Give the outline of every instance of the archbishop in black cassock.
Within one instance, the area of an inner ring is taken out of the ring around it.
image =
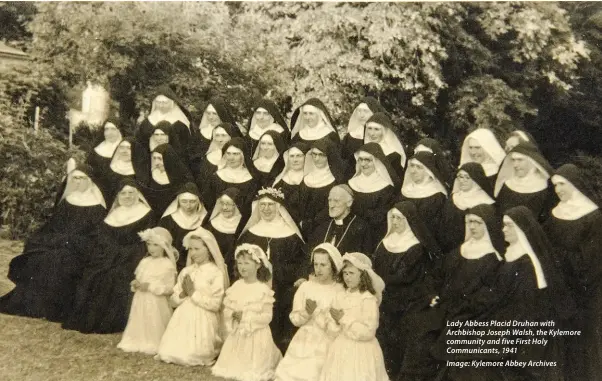
[[[312,252],[315,247],[322,243],[329,243],[336,247],[341,253],[352,252],[372,253],[374,248],[373,240],[374,234],[370,231],[368,223],[352,212],[352,206],[354,202],[354,192],[346,185],[337,185],[332,188],[328,197],[328,210],[330,219],[324,222],[317,227],[310,236],[308,240],[308,252]]]

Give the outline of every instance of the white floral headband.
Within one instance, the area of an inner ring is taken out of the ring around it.
[[[269,271],[270,273],[274,272],[272,266],[264,251],[259,246],[252,244],[246,244],[246,243],[238,246],[235,251],[235,259],[241,251],[248,252],[253,260],[254,261],[259,264],[263,264]]]
[[[270,196],[280,200],[284,201],[285,197],[283,192],[282,192],[280,188],[277,188],[270,187],[266,188],[262,188],[262,189],[258,191],[258,198],[265,196]]]
[[[143,242],[148,242],[150,241],[157,244],[163,248],[166,255],[171,261],[175,264],[179,256],[179,252],[172,245],[172,238],[170,233],[166,229],[159,227],[144,230],[138,233],[139,236]]]

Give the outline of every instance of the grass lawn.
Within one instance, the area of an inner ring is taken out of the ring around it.
[[[69,381],[73,380],[92,381],[100,380],[149,381],[215,381],[224,379],[212,377],[207,368],[177,366],[153,360],[151,356],[124,353],[116,348],[121,335],[85,335],[77,332],[62,330],[58,324],[36,319],[17,317],[0,314],[0,379],[4,381]],[[0,296],[11,290],[15,286],[5,278],[10,260],[21,252],[22,246],[19,242],[0,240]]]

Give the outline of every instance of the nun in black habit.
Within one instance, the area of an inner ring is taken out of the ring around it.
[[[374,142],[380,145],[384,154],[392,167],[395,171],[399,179],[403,178],[407,160],[407,157],[397,129],[396,129],[388,115],[382,112],[378,112],[371,116],[365,124],[364,141],[366,143]]]
[[[207,179],[201,179],[197,184],[201,190],[206,205],[208,210],[212,210],[215,207],[217,196],[227,189],[232,187],[236,188],[241,192],[242,198],[242,214],[248,215],[248,211],[253,197],[256,193],[257,187],[257,182],[250,171],[252,164],[251,158],[248,152],[248,146],[243,138],[234,138],[225,144],[222,150],[223,155],[216,172]]]
[[[415,343],[418,322],[415,312],[424,306],[424,301],[427,297],[424,286],[426,270],[431,255],[439,256],[440,250],[432,236],[421,220],[415,207],[411,202],[405,201],[397,204],[387,212],[387,231],[377,247],[373,257],[373,263],[374,271],[385,281],[386,287],[380,307],[380,317],[377,337],[382,348],[386,363],[388,373],[392,376],[396,375],[403,360],[407,348]]]
[[[214,235],[228,269],[230,279],[235,279],[235,275],[236,263],[234,255],[236,241],[244,225],[245,220],[241,213],[243,199],[239,190],[235,188],[228,188],[221,193],[218,197],[217,202],[208,220],[204,223],[204,228],[208,230]]]
[[[585,181],[585,177],[579,168],[571,164],[567,164],[560,167],[551,178],[560,201],[552,210],[549,218],[543,226],[554,248],[554,261],[563,274],[567,285],[577,304],[577,312],[571,321],[566,325],[566,329],[582,331],[582,336],[567,337],[568,368],[567,379],[574,380],[596,380],[602,372],[602,290],[602,261],[600,261],[600,249],[602,245],[602,214],[591,189]]]
[[[161,128],[165,134],[169,137],[169,142],[174,148],[176,152],[186,164],[188,161],[188,145],[191,140],[192,131],[194,127],[191,123],[192,119],[190,114],[173,91],[167,86],[162,86],[156,91],[152,102],[151,111],[147,118],[144,119],[138,128],[136,138],[139,143],[147,152],[152,151],[154,147],[149,147],[149,142],[156,126],[161,122]]]
[[[505,260],[500,267],[493,287],[496,300],[490,311],[481,317],[481,321],[506,321],[510,320],[534,322],[551,321],[558,323],[566,311],[574,309],[574,303],[552,262],[552,248],[543,230],[530,210],[524,206],[517,206],[506,211],[503,217],[503,232],[508,246],[505,253]],[[554,367],[506,367],[498,370],[509,380],[541,381],[564,380],[561,351],[563,337],[549,339],[547,346],[516,344],[517,352],[504,354],[501,346],[498,347],[500,354],[499,360],[532,361],[556,361],[558,365]],[[515,339],[520,336],[507,336],[508,339]]]
[[[528,207],[540,221],[545,221],[555,200],[549,179],[553,171],[552,167],[538,150],[532,145],[528,143],[520,143],[509,152],[500,167],[494,189],[494,194],[499,209],[502,213],[515,206],[523,205]]]
[[[352,172],[345,177],[349,178],[353,175],[353,171],[355,167],[355,159],[354,154],[364,143],[364,131],[366,122],[374,113],[381,112],[385,112],[384,108],[383,108],[375,97],[364,97],[355,108],[349,120],[347,128],[347,133],[342,141],[342,157],[346,162],[347,168]]]
[[[445,201],[443,208],[440,228],[433,232],[437,237],[444,252],[448,252],[461,245],[465,238],[465,216],[468,209],[480,204],[494,205],[493,190],[489,181],[486,176],[482,166],[474,162],[470,162],[461,166],[458,171],[453,187],[451,197]]]
[[[254,177],[257,181],[259,187],[269,187],[273,184],[278,174],[284,169],[284,160],[283,156],[286,146],[281,134],[271,130],[264,133],[261,137],[252,157],[253,163],[252,169]]]
[[[445,182],[438,170],[437,161],[436,157],[429,152],[423,151],[415,154],[408,162],[408,166],[401,190],[401,201],[405,200],[412,201],[425,222],[429,231],[436,232],[440,226],[443,207],[447,198],[447,190],[445,186]]]
[[[222,122],[213,129],[211,142],[203,159],[200,164],[199,171],[194,172],[197,183],[202,182],[203,180],[208,178],[217,171],[220,161],[222,160],[223,148],[233,137],[241,137],[240,131],[237,126],[230,123]]]
[[[440,362],[439,379],[446,380],[480,381],[484,379],[490,380],[501,379],[500,377],[483,378],[480,368],[469,367],[461,368],[449,366],[443,361],[478,360],[488,360],[495,359],[497,355],[487,354],[470,354],[448,353],[447,339],[474,339],[475,336],[465,335],[448,335],[449,330],[445,321],[460,321],[477,320],[490,310],[496,299],[494,284],[505,250],[505,245],[501,229],[501,222],[493,206],[481,204],[470,209],[466,215],[466,239],[462,245],[445,256],[442,270],[438,276],[433,276],[431,284],[434,290],[439,290],[438,294],[430,299],[430,314],[424,320],[433,332],[441,331],[430,353]],[[408,374],[404,367],[408,365],[403,362],[399,380],[407,379]],[[471,327],[472,329],[488,331],[488,327]],[[417,369],[409,365],[410,370]],[[418,349],[423,346],[420,342]]]
[[[188,182],[181,187],[172,203],[168,206],[159,222],[158,226],[162,227],[169,231],[173,239],[173,246],[179,251],[179,255],[176,265],[178,273],[186,266],[187,252],[183,245],[183,238],[190,232],[201,226],[204,222],[207,215],[207,211],[204,206],[200,198],[200,193],[197,187],[194,183]]]
[[[119,123],[119,121],[113,118],[108,118],[103,124],[102,132],[103,134],[102,138],[95,143],[94,147],[88,154],[86,162],[92,169],[94,178],[98,178],[102,174],[107,172],[113,156],[120,142],[125,135]]]
[[[92,169],[86,165],[78,165],[67,177],[65,189],[49,220],[43,227],[28,237],[22,254],[12,259],[9,266],[8,277],[16,286],[13,290],[0,298],[0,313],[47,319],[51,321],[60,321],[65,312],[69,310],[73,301],[76,283],[82,272],[82,264],[80,256],[91,249],[90,242],[98,225],[106,214],[106,205],[101,192],[91,178]]]
[[[208,150],[213,136],[213,129],[222,123],[235,124],[235,117],[231,114],[229,105],[222,99],[218,97],[210,98],[208,103],[202,108],[203,112],[198,129],[194,129],[192,133],[192,141],[190,150],[191,166],[194,169],[200,168],[200,165]]]
[[[277,188],[264,188],[258,192],[256,199],[253,203],[252,213],[236,245],[244,243],[255,244],[263,249],[273,266],[273,287],[275,294],[274,315],[270,325],[275,342],[284,353],[293,335],[293,326],[288,317],[291,309],[294,292],[294,284],[306,267],[309,258],[303,251],[304,242],[299,229],[284,206],[284,195]]]
[[[273,131],[280,135],[283,142],[288,145],[290,138],[290,130],[284,118],[278,109],[277,105],[273,101],[266,99],[260,99],[255,105],[253,109],[253,114],[249,121],[247,128],[249,141],[251,145],[251,150],[254,152],[262,135],[268,131]]]
[[[437,167],[447,188],[452,188],[454,181],[455,170],[450,161],[439,141],[431,138],[424,138],[419,140],[414,149],[414,154],[423,151],[429,152],[435,155]]]
[[[291,118],[291,123],[292,129],[291,134],[293,142],[300,141],[310,145],[319,140],[328,140],[338,146],[340,143],[340,138],[337,131],[333,125],[332,118],[323,102],[316,98],[311,98],[298,108],[294,112]]]
[[[110,161],[108,168],[103,172],[98,174],[98,184],[109,206],[114,200],[119,184],[126,178],[135,179],[141,183],[147,183],[150,175],[149,164],[146,160],[146,152],[142,152],[141,147],[133,137],[127,137],[120,141]]]
[[[482,165],[491,184],[494,186],[499,167],[507,154],[500,144],[495,135],[491,130],[484,128],[478,128],[466,136],[462,145],[460,161],[460,166],[468,162],[475,162]]]
[[[356,161],[356,171],[354,177],[348,181],[349,186],[354,192],[353,212],[370,224],[370,232],[378,237],[382,237],[386,230],[387,212],[394,202],[396,191],[394,190],[399,190],[400,181],[396,173],[385,156],[379,144],[372,142],[364,145],[355,153]]]
[[[514,147],[520,143],[530,143],[538,149],[539,148],[533,136],[528,132],[524,130],[517,129],[511,132],[506,140],[505,144],[505,148],[504,148],[506,152],[510,152]]]
[[[300,223],[303,234],[307,237],[312,233],[315,228],[328,219],[328,205],[327,203],[328,195],[333,186],[343,183],[343,179],[345,171],[343,162],[340,156],[338,146],[328,140],[320,140],[313,143],[311,149],[306,156],[305,163],[305,175],[303,181],[300,186],[300,203],[301,207]]]
[[[287,209],[295,221],[299,221],[301,208],[300,201],[300,184],[302,183],[305,173],[305,159],[310,147],[304,143],[296,142],[283,154],[284,162],[284,168],[276,178],[274,182],[273,186],[281,189],[285,197]]]
[[[142,190],[150,205],[154,212],[161,215],[173,199],[182,185],[193,180],[188,168],[180,159],[180,158],[169,144],[163,144],[156,147],[151,154],[151,175],[147,186],[141,185]]]
[[[115,202],[105,219],[98,227],[94,238],[90,243],[90,250],[84,253],[84,271],[77,285],[73,307],[66,315],[62,325],[66,329],[75,330],[85,333],[114,333],[123,331],[127,323],[132,296],[129,283],[134,279],[134,270],[146,253],[145,243],[140,240],[138,232],[153,227],[155,219],[153,212],[134,181],[127,179],[121,183]]]

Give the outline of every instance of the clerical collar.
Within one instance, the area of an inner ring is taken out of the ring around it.
[[[330,232],[333,226],[333,222],[334,221],[336,224],[336,220],[331,221],[325,234],[323,242],[328,242],[338,248],[338,247],[345,237],[350,227],[357,216],[350,214],[343,219],[343,223],[346,224],[345,230],[340,237],[337,236],[335,230],[335,234],[329,239]],[[347,221],[351,217],[348,223],[346,223]]]
[[[336,225],[340,226],[344,225],[349,221],[349,217],[353,215],[350,213],[345,216],[345,217],[341,219],[333,218],[334,221]]]

